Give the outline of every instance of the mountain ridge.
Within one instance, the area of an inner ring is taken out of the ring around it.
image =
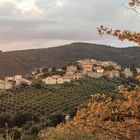
[[[133,64],[134,64],[138,67],[140,67],[140,48],[138,47],[118,48],[104,45],[87,43],[83,43],[77,42],[79,43],[73,43],[55,47],[47,48],[36,49],[24,50],[13,51],[1,52],[0,55],[0,77],[7,76],[5,75],[21,74],[25,74],[29,72],[34,68],[39,67],[43,67],[43,66],[47,67],[51,67],[55,66],[57,67],[65,65],[68,63],[82,59],[94,59],[108,61],[106,60],[111,60],[116,62],[120,64],[125,67],[129,67]]]

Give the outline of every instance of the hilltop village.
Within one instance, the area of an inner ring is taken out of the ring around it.
[[[78,80],[85,77],[86,76],[93,78],[99,78],[103,77],[114,78],[118,78],[123,76],[123,77],[127,78],[132,77],[135,75],[139,75],[140,73],[140,68],[122,68],[121,65],[118,64],[112,61],[98,61],[94,59],[87,59],[85,60],[80,60],[76,62],[66,65],[68,66],[64,66],[61,68],[46,68],[44,67],[35,69],[29,74],[24,77],[21,75],[10,76],[6,76],[4,80],[0,80],[0,89],[4,90],[9,89],[13,89],[11,88],[17,87],[22,85],[31,86],[35,80],[39,80],[40,81],[46,85],[51,85],[60,84],[69,83],[74,80]]]

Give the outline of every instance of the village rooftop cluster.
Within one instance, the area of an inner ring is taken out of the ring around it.
[[[24,84],[28,86],[31,86],[33,83],[34,79],[39,80],[40,80],[46,85],[51,85],[60,84],[69,83],[74,80],[78,80],[87,76],[93,78],[107,77],[110,78],[118,78],[122,76],[123,76],[126,78],[133,77],[134,73],[134,70],[132,70],[129,68],[122,69],[121,65],[118,64],[112,61],[98,61],[94,59],[87,59],[85,60],[80,60],[70,64],[62,68],[44,68],[46,67],[36,69],[31,72],[31,74],[26,75],[26,79],[25,77],[24,79],[22,75],[8,76],[5,77],[5,80],[0,80],[0,89],[4,90],[9,89],[11,89],[17,86]],[[140,68],[136,68],[135,71],[135,73],[140,74]]]
[[[74,80],[78,80],[85,77],[86,76],[93,78],[107,77],[110,78],[118,78],[122,76],[123,76],[126,78],[133,77],[134,73],[134,70],[132,70],[129,68],[122,69],[121,65],[118,64],[112,61],[98,61],[94,59],[87,59],[85,60],[80,60],[71,64],[69,64],[65,67],[56,69],[52,68],[45,69],[43,68],[38,69],[32,72],[32,77],[38,79],[41,77],[44,77],[46,78],[41,79],[43,80],[41,81],[47,85],[59,84],[63,84],[67,82],[69,83]],[[136,68],[135,71],[136,74],[140,73],[140,68]],[[46,77],[44,76],[46,75],[46,71],[50,73],[55,73]]]

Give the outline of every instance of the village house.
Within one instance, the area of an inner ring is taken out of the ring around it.
[[[140,76],[139,74],[136,78],[136,81],[137,79],[140,83]]]
[[[64,81],[63,77],[58,77],[57,80],[57,84],[63,84],[64,82]]]
[[[103,61],[103,63],[102,61],[100,65],[104,67],[113,66],[115,68],[116,66],[116,69],[120,69],[120,65],[119,65],[116,63],[112,61]]]
[[[97,68],[97,73],[104,73],[104,69],[100,68],[98,70]]]
[[[67,65],[66,71],[69,72],[76,72],[77,70],[77,66],[73,65],[69,65],[68,67]]]
[[[80,66],[82,68],[83,72],[83,74],[85,74],[89,72],[92,72],[93,68],[93,64],[89,63],[81,63]]]
[[[12,82],[8,82],[6,81],[0,80],[0,89],[2,90],[6,90],[14,88],[13,87],[13,86]]]
[[[14,76],[15,80],[19,80],[22,79],[22,75],[16,75]]]
[[[47,68],[46,67],[42,67],[40,68],[39,69],[39,73],[42,73],[47,72]]]
[[[140,74],[140,68],[136,68],[137,75],[138,74]]]
[[[14,76],[13,76],[15,80],[16,85],[18,86],[22,84],[22,79],[23,79],[22,75],[16,75]]]
[[[52,73],[51,72],[54,70],[52,68],[48,68],[48,72]]]
[[[72,77],[71,76],[63,75],[65,76],[54,75],[52,76],[50,76],[42,80],[42,82],[43,82],[47,85],[53,85],[58,84],[62,84],[66,82],[69,82],[70,84]]]
[[[120,70],[122,69],[121,65],[116,64],[112,66],[115,68],[113,69]]]
[[[10,82],[16,81],[15,80],[15,78],[14,77],[6,76],[5,79],[5,81]]]
[[[99,73],[104,73],[104,69],[100,67],[93,67],[93,70]]]
[[[91,59],[91,63],[94,64],[98,64],[98,61],[94,59]]]
[[[20,85],[24,84],[30,86],[32,85],[32,82],[31,81],[24,78],[23,78],[19,80],[17,80],[19,81],[15,84]]]
[[[77,73],[73,75],[72,79],[74,80],[78,80],[82,78],[83,77],[82,73]]]
[[[50,76],[42,80],[46,85],[52,85],[57,83],[57,78],[52,76]]]
[[[131,68],[125,68],[125,69],[123,73],[126,78],[133,77],[133,72],[129,69]]]
[[[89,72],[86,74],[90,77],[95,78],[99,78],[103,76],[103,73],[93,72]]]
[[[57,68],[56,71],[59,72],[64,72],[64,70],[60,68]]]
[[[31,73],[33,75],[35,75],[39,73],[39,71],[36,67]]]
[[[31,74],[32,75],[36,75],[38,73],[36,71],[32,71]]]
[[[14,76],[13,76],[9,77],[11,76],[6,76],[5,79],[6,82],[12,82],[12,83],[17,85],[18,86],[22,84],[26,84],[30,86],[31,86],[32,82],[22,77],[22,75],[16,75]]]
[[[63,79],[64,83],[70,83],[71,81],[71,76],[65,76],[67,75],[63,76]]]
[[[40,77],[44,76],[44,73],[39,73],[35,75],[34,76],[35,79],[39,79]]]
[[[109,65],[109,61],[103,61],[105,62],[101,62],[100,65],[104,67],[110,66]]]
[[[84,64],[88,64],[86,63],[94,65],[99,65],[99,61],[98,61],[94,59],[86,59],[84,60],[80,60],[76,62],[80,65]]]
[[[107,71],[105,72],[105,76],[107,76],[109,78],[119,78],[120,76],[120,72],[116,70],[111,70],[113,71]]]
[[[66,73],[64,74],[71,76],[75,74],[75,72],[73,71],[66,71]]]
[[[22,75],[16,75],[14,76],[7,76],[5,77],[5,81],[10,82],[15,82],[15,83],[22,79]]]
[[[93,67],[93,65],[91,64],[86,63],[88,64],[83,64],[82,67],[84,72],[91,72]]]
[[[118,65],[116,62],[112,61],[108,61],[108,64],[112,66],[117,65]]]

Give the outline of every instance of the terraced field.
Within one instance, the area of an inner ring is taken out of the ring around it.
[[[109,80],[104,78],[100,79],[84,78],[86,79],[82,80],[76,81],[70,84],[60,85],[48,86],[40,88],[38,88],[34,86],[16,90],[15,91],[11,91],[1,92],[0,95],[0,110],[1,114],[0,115],[7,114],[13,117],[17,114],[21,112],[24,113],[30,113],[38,117],[40,121],[40,122],[44,122],[48,120],[54,114],[65,114],[73,112],[79,105],[84,103],[87,101],[91,94],[98,93],[103,93],[108,95],[109,96],[118,96],[119,94],[115,92],[116,87],[121,84],[124,83],[124,80],[118,79]],[[129,84],[132,82],[128,82]]]

